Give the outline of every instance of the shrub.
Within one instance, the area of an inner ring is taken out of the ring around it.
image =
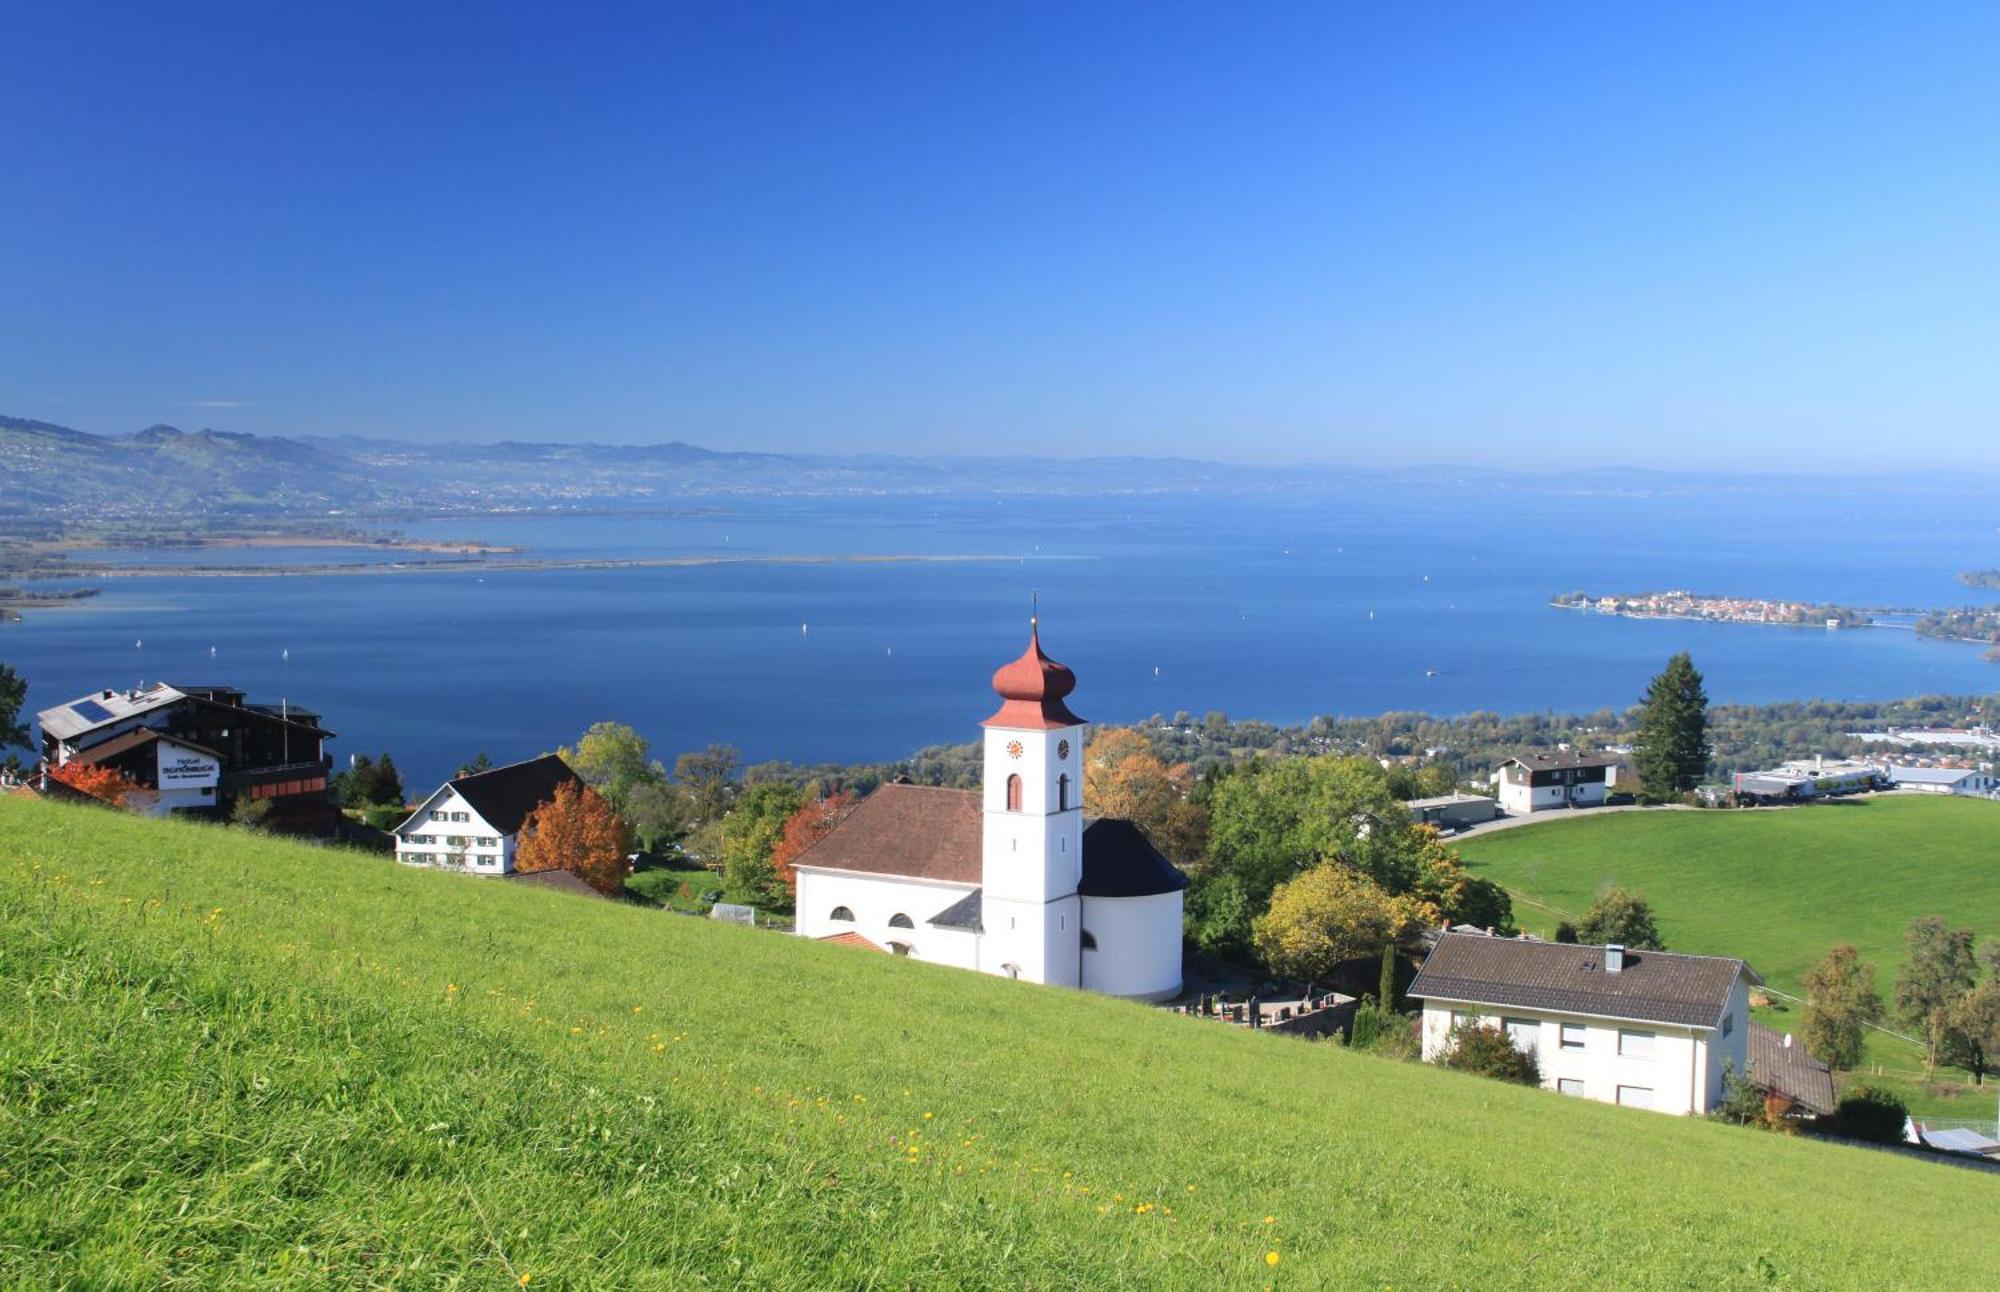
[[[1576,944],[1578,940],[1578,932],[1575,924],[1568,921],[1562,921],[1557,926],[1555,933],[1555,942],[1562,944]]]
[[[1464,1024],[1452,1030],[1449,1044],[1437,1061],[1440,1066],[1527,1085],[1540,1085],[1539,1063],[1534,1054],[1517,1049],[1508,1035],[1500,1028],[1476,1024]]]
[[[1351,1025],[1348,1041],[1349,1048],[1395,1059],[1414,1059],[1420,1051],[1410,1017],[1383,1006],[1377,1000],[1363,999],[1358,1007]]]
[[[1851,1138],[1880,1143],[1894,1144],[1903,1142],[1908,1110],[1902,1098],[1894,1092],[1864,1085],[1856,1087],[1840,1101],[1832,1122],[1832,1129],[1837,1133]]]

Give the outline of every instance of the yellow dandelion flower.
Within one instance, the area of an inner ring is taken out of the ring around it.
[[[636,1015],[643,1011],[643,1006],[636,1005],[632,1007],[631,1012]]]
[[[1273,1250],[1266,1253],[1265,1259],[1268,1266],[1276,1267],[1280,1262],[1281,1258],[1278,1251]]]
[[[931,1120],[933,1117],[933,1113],[929,1111],[925,1111],[922,1115],[923,1120]]]
[[[517,1280],[517,1285],[521,1287],[526,1287],[531,1283],[532,1275],[528,1273],[522,1273]]]
[[[1268,1226],[1275,1224],[1276,1217],[1273,1215],[1268,1215],[1263,1218],[1262,1223]]]

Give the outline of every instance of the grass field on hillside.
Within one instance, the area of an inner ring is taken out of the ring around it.
[[[151,822],[91,809],[0,799],[0,1286],[157,1288],[289,1283],[360,1287],[1497,1287],[1569,1282],[1621,1286],[1975,1287],[1991,1276],[1967,1218],[2000,1214],[2000,1179],[1857,1149],[1639,1113],[1108,1001],[555,892],[439,873],[194,824]]]
[[[1803,994],[1799,978],[1836,943],[1852,943],[1875,969],[1885,1003],[1891,995],[1907,926],[1914,917],[1937,913],[1986,937],[2000,936],[2000,804],[1939,796],[1886,796],[1779,811],[1645,812],[1571,816],[1466,840],[1458,849],[1476,872],[1510,889],[1522,928],[1550,936],[1559,918],[1576,916],[1605,886],[1616,883],[1642,891],[1652,903],[1667,945],[1674,950],[1743,957],[1784,993]],[[1914,1106],[1943,1116],[1993,1117],[1984,1091],[1975,1110],[1921,1089],[1917,1052],[1886,1037],[1870,1043],[1870,1062],[1882,1063]],[[1773,1024],[1796,1030],[1797,1009]]]

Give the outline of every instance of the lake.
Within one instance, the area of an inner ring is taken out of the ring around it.
[[[1928,496],[1574,495],[1399,486],[1301,496],[1004,497],[728,500],[627,515],[437,521],[409,529],[417,538],[486,538],[543,558],[864,554],[1004,557],[983,562],[717,566],[465,574],[196,578],[171,572],[187,562],[395,560],[393,554],[321,549],[139,553],[160,575],[105,581],[96,601],[0,628],[0,656],[30,679],[29,709],[138,680],[229,684],[323,712],[339,753],[391,751],[413,787],[433,782],[480,750],[504,761],[549,750],[601,718],[634,724],[664,757],[714,741],[736,744],[749,759],[862,761],[898,757],[926,744],[970,739],[993,705],[989,674],[1024,646],[1031,591],[1041,592],[1045,647],[1078,671],[1075,709],[1096,722],[1128,722],[1181,709],[1291,722],[1322,713],[1585,710],[1631,704],[1670,652],[1691,649],[1717,702],[1993,691],[2000,673],[1974,646],[1926,641],[1902,631],[1797,629],[1621,619],[1549,609],[1555,591],[1623,592],[1665,588],[1876,605],[1947,605],[1984,599],[1954,581],[1958,569],[2000,565],[1993,509]]]

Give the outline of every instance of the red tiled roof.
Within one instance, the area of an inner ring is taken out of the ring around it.
[[[1047,657],[1040,647],[1037,625],[1031,627],[1031,640],[1024,654],[996,671],[991,684],[1004,703],[981,725],[1028,729],[1049,729],[1080,724],[1084,721],[1067,708],[1064,699],[1076,686],[1075,675],[1069,668]]]
[[[847,946],[887,954],[886,949],[855,932],[844,932],[817,939],[820,941],[834,945]]]
[[[968,884],[981,882],[982,814],[980,792],[891,783],[880,786],[842,819],[828,834],[795,860],[794,865]]]

